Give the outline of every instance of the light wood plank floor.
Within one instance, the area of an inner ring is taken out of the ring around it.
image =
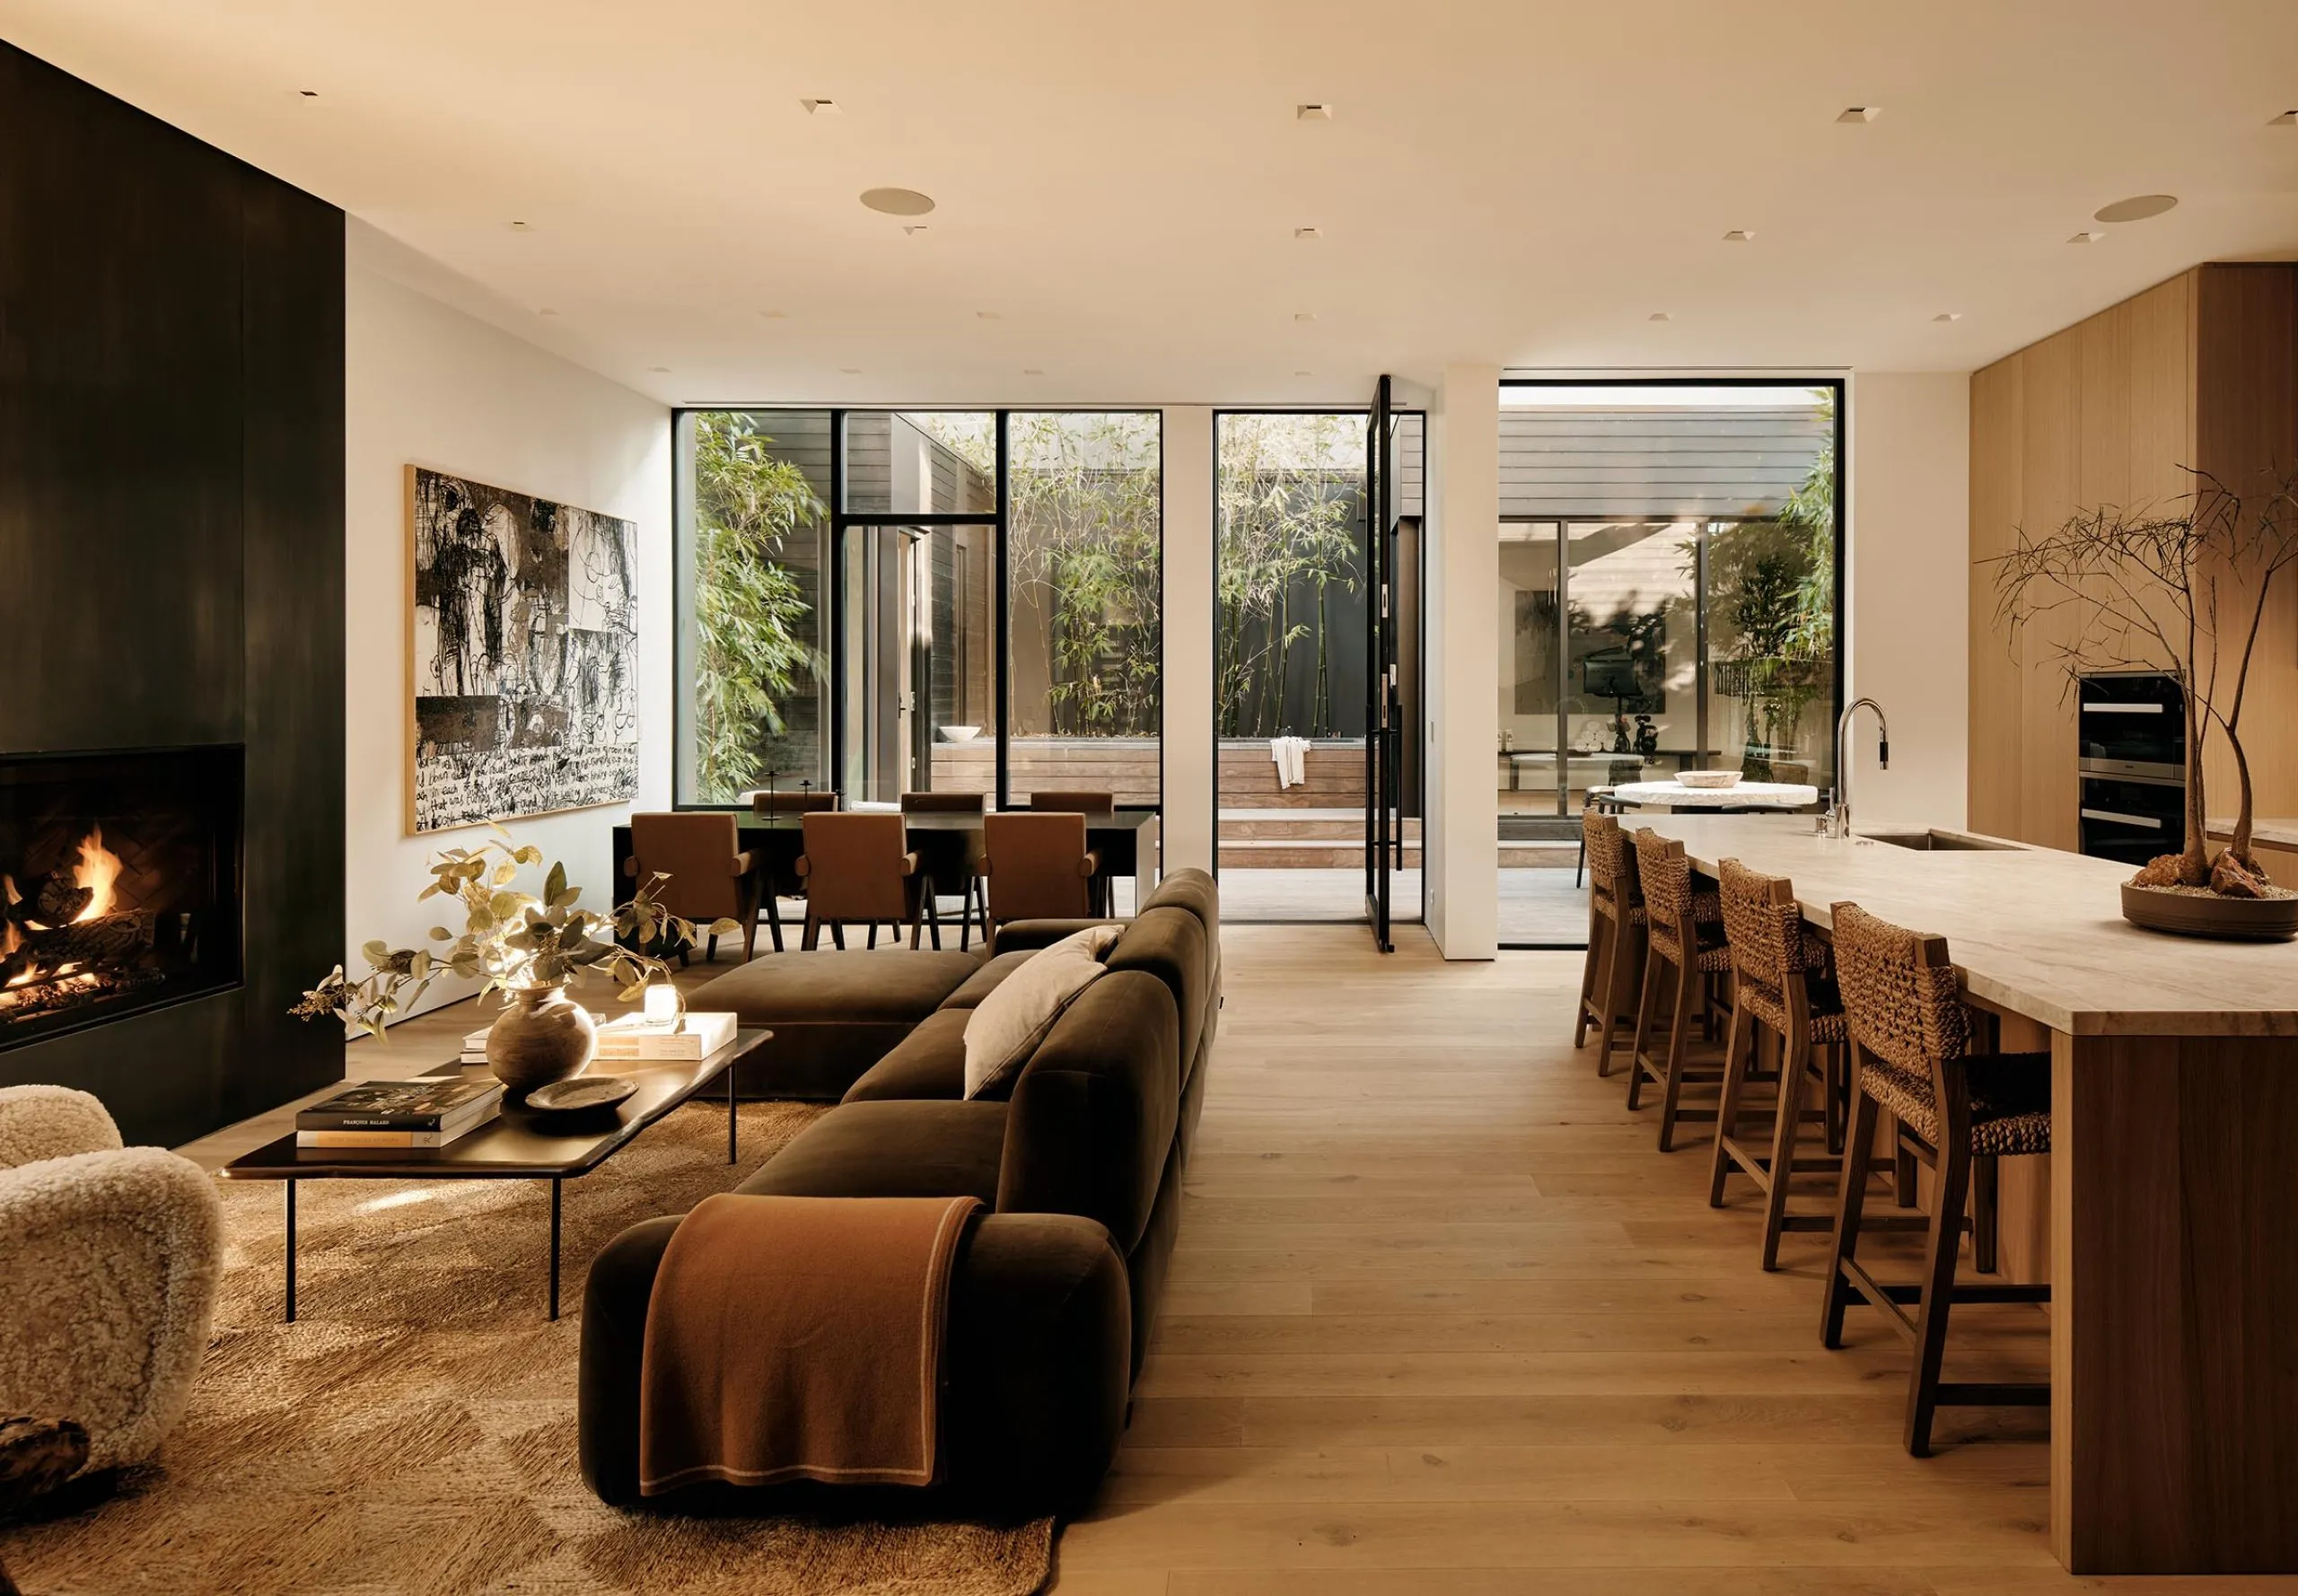
[[[1705,1206],[1708,1146],[1703,1131],[1671,1156],[1655,1152],[1651,1111],[1627,1112],[1622,1074],[1602,1081],[1568,1041],[1579,956],[1551,951],[1448,966],[1417,928],[1382,960],[1361,927],[1234,925],[1224,932],[1226,1001],[1166,1304],[1122,1455],[1098,1508],[1063,1534],[1057,1590],[1065,1596],[1255,1596],[1281,1592],[1486,1596],[1537,1589],[1622,1596],[1847,1592],[1947,1596],[2081,1588],[2055,1565],[2046,1539],[2046,1418],[1953,1411],[1941,1421],[1942,1455],[1918,1462],[1899,1449],[1907,1353],[1871,1313],[1853,1311],[1854,1345],[1833,1354],[1818,1346],[1818,1279],[1826,1238],[1791,1235],[1776,1276],[1757,1268],[1757,1225],[1742,1189],[1721,1214]],[[1960,1314],[1949,1369],[2036,1376],[2047,1367],[2046,1321],[2031,1308]],[[2220,1582],[2209,1589],[2294,1589],[2294,1582]]]

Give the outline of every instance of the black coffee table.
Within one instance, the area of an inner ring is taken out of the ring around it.
[[[285,1320],[296,1319],[296,1187],[301,1180],[323,1179],[548,1179],[550,1188],[548,1316],[559,1317],[562,1183],[592,1171],[650,1126],[722,1077],[726,1086],[728,1162],[734,1162],[737,1151],[736,1065],[772,1037],[766,1028],[743,1028],[732,1041],[698,1062],[600,1061],[590,1073],[628,1074],[638,1083],[635,1094],[618,1104],[578,1116],[546,1115],[506,1097],[498,1118],[440,1149],[300,1148],[292,1132],[227,1164],[222,1172],[225,1179],[285,1182]],[[485,1066],[450,1062],[424,1072],[427,1077],[484,1073]]]

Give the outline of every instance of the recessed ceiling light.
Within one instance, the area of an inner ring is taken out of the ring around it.
[[[1296,119],[1305,121],[1329,121],[1332,118],[1333,110],[1330,102],[1303,102],[1296,105]]]
[[[2269,126],[2298,126],[2298,110],[2291,110],[2270,119]]]
[[[862,368],[851,367],[840,367],[841,374],[854,375],[860,374]]]
[[[2104,241],[2108,235],[2103,230],[2089,230],[2078,232],[2068,239],[2067,243],[2074,245],[2090,245]]]
[[[838,102],[826,98],[803,98],[799,102],[809,115],[822,116],[842,115],[842,109]]]
[[[1023,368],[1022,374],[1026,376],[1043,376],[1045,373],[1043,368]]]
[[[2163,214],[2175,207],[2179,202],[2175,196],[2154,194],[2136,197],[2105,206],[2094,214],[2094,220],[2109,224],[2119,224],[2148,219]]]
[[[559,313],[557,309],[549,307],[541,307],[537,311],[538,315],[543,317],[557,317]]]
[[[786,319],[786,312],[777,309],[762,309],[758,313],[761,319],[776,320]]]
[[[319,91],[304,89],[297,92],[300,98],[315,99],[319,97]]]
[[[1723,234],[1723,241],[1740,243],[1751,242],[1755,235],[1754,231],[1750,229],[1732,229]]]
[[[665,365],[653,365],[648,368],[651,373],[667,374],[671,369]]]
[[[1296,369],[1293,374],[1297,378],[1306,378],[1313,375],[1312,372],[1303,369]]]
[[[1662,323],[1671,321],[1671,313],[1662,311],[1651,312],[1647,320],[1653,322],[1659,322]]]
[[[987,320],[995,320],[1002,319],[1002,313],[995,311],[980,310],[975,312],[978,319]]]
[[[1315,226],[1298,226],[1294,231],[1294,236],[1296,241],[1313,241],[1321,240],[1322,236],[1321,228]]]
[[[906,235],[915,235],[928,231],[927,225],[923,224],[910,224],[904,225],[903,230]]]
[[[1838,123],[1852,124],[1861,124],[1873,123],[1880,114],[1881,107],[1870,106],[1852,106],[1845,109],[1836,119]]]
[[[510,231],[520,232],[525,232],[532,231],[531,224],[524,220],[512,220],[507,224]]]
[[[867,208],[881,214],[908,216],[926,215],[935,209],[935,203],[930,197],[912,189],[892,187],[881,187],[865,190],[860,196],[860,202]]]
[[[1294,319],[1298,323],[1312,323],[1318,320],[1317,313],[1309,311],[1294,312]]]
[[[1950,323],[1959,321],[1962,319],[1962,312],[1945,311],[1937,314],[1933,318],[1933,321],[1940,323]]]

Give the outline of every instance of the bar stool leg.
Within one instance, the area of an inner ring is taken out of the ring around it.
[[[1781,1047],[1777,1101],[1764,1212],[1764,1236],[1760,1267],[1767,1272],[1776,1271],[1778,1245],[1785,1228],[1786,1206],[1794,1166],[1795,1151],[1802,1115],[1809,1049],[1783,1042]]]
[[[1992,1275],[1998,1272],[1999,1164],[1992,1155],[1975,1155],[1971,1162],[1971,1225],[1974,1267],[1978,1273]]]
[[[1632,1111],[1639,1108],[1644,1071],[1640,1060],[1645,1050],[1646,1039],[1654,1014],[1662,960],[1647,953],[1644,970],[1635,1030],[1631,1043],[1627,1106]]]
[[[1936,1407],[1965,1201],[1968,1196],[1971,1165],[1969,1136],[1947,1134],[1939,1150],[1938,1187],[1928,1230],[1926,1267],[1916,1318],[1916,1355],[1910,1375],[1905,1446],[1911,1456],[1925,1457],[1930,1454],[1930,1434]]]
[[[1658,1137],[1659,1152],[1673,1152],[1673,1138],[1690,1040],[1689,1034],[1696,1003],[1704,1020],[1706,1012],[1699,971],[1688,952],[1685,967],[1679,968],[1664,1070],[1665,1079]]]
[[[1592,1012],[1600,982],[1600,972],[1606,939],[1603,934],[1608,923],[1592,895],[1588,934],[1573,1045],[1575,1049],[1584,1047]]]
[[[1631,984],[1637,982],[1641,973],[1635,969],[1636,956],[1642,944],[1634,937],[1634,929],[1623,914],[1615,913],[1609,924],[1609,943],[1600,982],[1602,993],[1597,1071],[1600,1077],[1609,1077],[1618,1027],[1616,1021]]]
[[[1750,1051],[1752,1018],[1744,1004],[1735,1004],[1728,1033],[1716,1129],[1712,1153],[1708,1206],[1722,1207],[1725,1184],[1732,1162],[1725,1144],[1735,1137]]]
[[[1821,1343],[1830,1349],[1841,1347],[1844,1310],[1859,1296],[1844,1274],[1844,1263],[1854,1259],[1880,1105],[1858,1087],[1855,1065],[1853,1076],[1853,1105],[1838,1197],[1838,1214],[1833,1230],[1822,1309]]]

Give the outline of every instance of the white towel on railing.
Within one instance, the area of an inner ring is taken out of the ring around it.
[[[1280,789],[1306,785],[1305,755],[1310,744],[1306,738],[1282,736],[1269,740],[1272,758],[1276,768]]]

